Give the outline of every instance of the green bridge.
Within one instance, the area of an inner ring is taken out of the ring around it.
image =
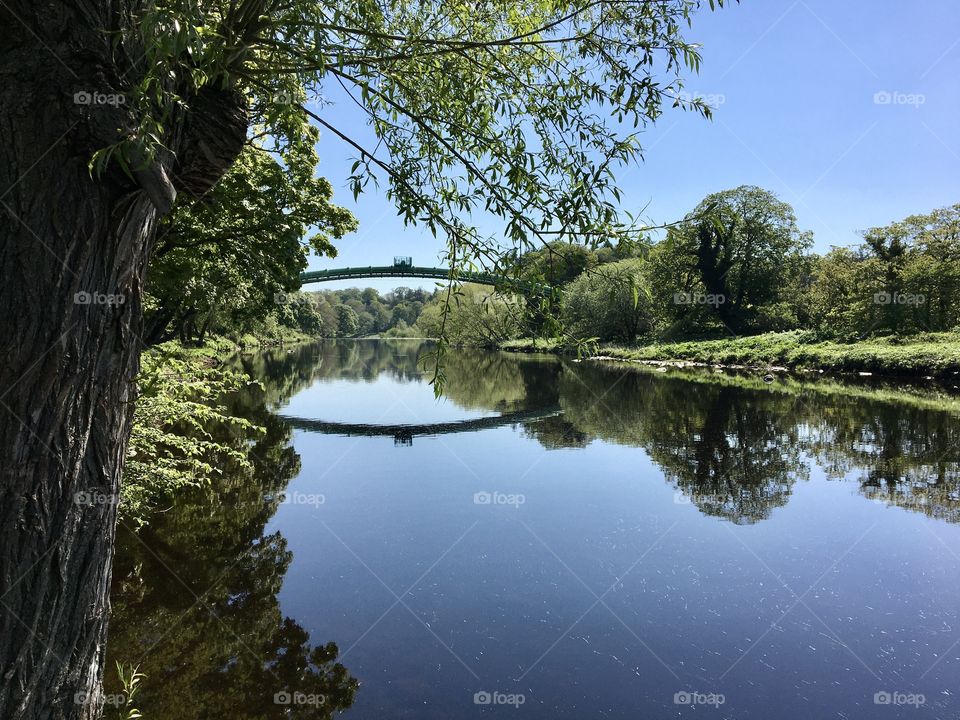
[[[450,272],[449,268],[438,268],[413,265],[412,257],[395,257],[393,265],[385,266],[351,267],[305,272],[300,274],[301,285],[324,282],[365,278],[397,277],[432,278],[432,279],[445,280],[449,278]],[[522,291],[528,291],[532,288],[526,284],[519,283],[514,279],[490,273],[478,272],[460,272],[458,277],[461,281],[500,287],[513,286]]]

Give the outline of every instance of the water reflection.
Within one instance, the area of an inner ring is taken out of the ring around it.
[[[949,563],[925,555],[895,521],[886,524],[903,548],[878,543],[837,577],[836,608],[815,606],[845,638],[824,648],[822,626],[786,616],[797,603],[783,582],[802,593],[873,520],[870,499],[952,523],[960,521],[960,401],[932,390],[903,392],[881,386],[784,378],[769,386],[754,378],[707,372],[651,372],[635,367],[476,351],[452,351],[447,362],[447,404],[437,406],[428,385],[430,344],[421,342],[335,341],[241,357],[236,362],[265,385],[233,399],[241,413],[269,430],[256,446],[254,470],[231,469],[211,487],[188,493],[137,537],[121,529],[114,581],[109,660],[139,665],[147,675],[139,701],[150,719],[328,717],[354,705],[358,717],[467,717],[479,710],[468,700],[480,689],[521,690],[508,684],[554,644],[558,649],[531,672],[527,683],[543,691],[524,708],[525,717],[582,717],[601,702],[610,716],[678,715],[669,699],[678,689],[662,667],[693,678],[728,676],[732,697],[775,717],[803,717],[801,704],[784,711],[783,693],[823,693],[823,717],[851,698],[846,717],[873,717],[869,691],[834,684],[834,668],[851,677],[850,647],[885,677],[924,676],[932,687],[951,671],[955,607],[937,604],[937,592],[951,583]],[[865,515],[843,528],[850,506],[820,523],[810,507],[777,526],[815,470],[823,485],[856,489]],[[731,532],[779,546],[763,562],[776,569],[776,581],[734,554],[744,548]],[[292,481],[307,493],[318,486],[334,498],[322,513],[279,503]],[[530,493],[524,511],[474,504],[476,490]],[[626,580],[627,570],[667,533],[674,510],[696,520],[686,537],[664,540]],[[873,560],[926,579],[891,592],[873,573]],[[582,585],[604,592],[621,620],[582,614],[591,602]],[[769,624],[773,651],[758,650],[731,674],[732,666]],[[866,593],[903,639],[889,640],[861,600]],[[751,675],[809,652],[796,662],[805,677]],[[658,505],[667,483],[700,513]],[[408,587],[410,608],[388,615],[394,596]],[[657,650],[659,663],[632,642],[624,627]],[[565,645],[557,637],[579,617],[583,624]],[[484,678],[501,684],[474,686],[464,667]],[[294,693],[323,703],[283,704]],[[420,432],[443,437],[413,442]],[[750,693],[770,693],[766,706]]]
[[[644,448],[672,483],[706,514],[720,516],[741,524],[768,518],[772,510],[785,504],[795,483],[809,478],[811,458],[833,479],[858,481],[864,496],[952,522],[960,520],[960,425],[956,411],[935,409],[909,393],[895,398],[882,389],[845,395],[837,382],[820,385],[786,380],[775,388],[698,371],[665,376],[637,369],[584,363],[565,367],[560,389],[565,419],[580,432],[580,441],[593,438]]]
[[[960,426],[955,412],[935,411],[908,403],[866,401],[844,404],[843,412],[834,411],[824,398],[811,395],[805,397],[811,429],[808,449],[834,478],[848,478],[859,483],[862,494],[866,497],[951,522],[960,522]]]
[[[644,448],[678,490],[685,494],[702,512],[745,524],[766,518],[773,509],[786,503],[794,483],[807,477],[809,471],[801,459],[797,426],[783,418],[793,401],[766,393],[716,385],[701,385],[677,378],[663,377],[630,369],[582,364],[566,373],[561,392],[566,419],[586,436]],[[612,386],[617,389],[602,396],[604,388]]]
[[[785,378],[772,387],[753,379],[699,371],[656,373],[641,368],[466,349],[451,353],[446,360],[447,398],[460,409],[484,413],[481,417],[443,422],[347,423],[328,419],[287,416],[286,420],[297,429],[342,435],[393,436],[398,445],[409,446],[416,435],[468,432],[506,425],[521,425],[524,434],[549,449],[582,448],[596,440],[641,448],[656,462],[669,482],[704,513],[742,524],[760,521],[788,502],[794,485],[809,478],[811,461],[816,461],[832,479],[859,482],[863,496],[953,522],[960,521],[960,429],[954,400],[937,404],[935,394],[893,393],[882,387],[845,386],[835,381],[802,382]],[[270,354],[244,361],[253,376],[277,378],[286,397],[318,380],[373,382],[383,375],[398,383],[426,383],[433,346],[424,341],[333,342],[298,349],[285,358],[286,373],[279,373]],[[336,416],[337,407],[324,410]]]
[[[209,487],[186,493],[137,535],[124,526],[119,529],[112,598],[108,667],[119,661],[146,674],[136,701],[150,719],[265,718],[329,718],[352,705],[359,683],[339,661],[336,643],[318,644],[298,623],[282,614],[277,597],[292,557],[283,534],[264,532],[268,521],[276,512],[286,485],[300,470],[300,459],[291,443],[292,429],[268,410],[315,379],[317,368],[311,361],[312,351],[304,350],[291,354],[269,353],[242,360],[254,376],[271,378],[262,390],[253,389],[233,399],[237,411],[267,429],[254,448],[252,469],[230,468]],[[107,692],[120,693],[114,674],[108,671]]]

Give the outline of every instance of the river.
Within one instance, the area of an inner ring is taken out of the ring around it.
[[[137,700],[146,720],[322,718],[343,710],[346,718],[744,718],[960,718],[960,397],[943,391],[784,376],[767,385],[758,376],[708,370],[659,372],[634,366],[472,350],[450,351],[445,397],[435,400],[424,358],[431,346],[419,341],[328,341],[241,357],[237,362],[264,384],[234,399],[238,412],[267,428],[253,450],[253,469],[227,468],[211,485],[184,493],[137,534],[121,525],[115,564],[108,663],[138,664],[146,676]]]

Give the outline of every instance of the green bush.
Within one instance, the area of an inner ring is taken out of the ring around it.
[[[573,338],[582,339],[595,338],[602,341],[618,340],[631,343],[638,335],[648,333],[653,323],[653,313],[646,278],[646,261],[639,259],[629,259],[607,264],[582,274],[564,289],[562,316],[566,330]]]

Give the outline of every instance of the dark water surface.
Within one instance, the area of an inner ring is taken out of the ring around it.
[[[136,536],[121,527],[114,582],[109,661],[139,662],[146,679],[137,703],[147,719],[327,717],[344,707],[347,718],[849,718],[960,718],[960,402],[956,397],[898,393],[884,387],[778,379],[774,384],[715,372],[659,373],[624,366],[475,351],[450,353],[446,399],[435,401],[421,362],[428,346],[416,341],[330,342],[244,358],[241,363],[265,385],[236,400],[246,416],[267,427],[252,471],[230,470],[210,488],[190,492]]]

